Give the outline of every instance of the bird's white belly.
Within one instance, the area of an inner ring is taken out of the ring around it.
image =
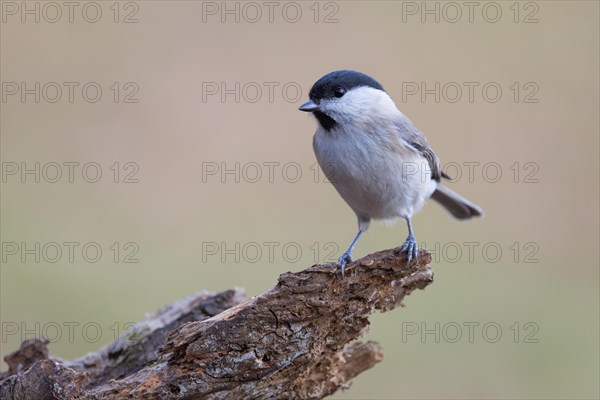
[[[427,160],[411,149],[407,148],[400,150],[387,146],[364,134],[353,140],[343,140],[348,138],[333,135],[319,129],[314,137],[314,149],[318,162],[328,178],[342,197],[358,216],[374,219],[410,218],[423,206],[424,202],[435,190],[436,182],[431,179],[431,173]]]

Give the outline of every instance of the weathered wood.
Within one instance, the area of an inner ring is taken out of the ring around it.
[[[347,386],[353,378],[383,359],[382,349],[375,342],[361,343],[355,342],[365,331],[369,324],[368,317],[374,310],[388,311],[401,305],[404,297],[416,289],[423,289],[432,282],[433,274],[429,266],[431,255],[425,250],[408,266],[404,257],[396,249],[378,252],[350,264],[344,279],[335,264],[316,265],[300,272],[283,274],[273,289],[256,297],[245,299],[242,290],[236,289],[217,294],[202,292],[169,305],[138,324],[132,333],[101,349],[76,360],[64,361],[49,357],[43,340],[24,341],[21,349],[5,358],[9,366],[8,376],[0,382],[0,398],[5,399],[57,399],[61,398],[102,399],[249,399],[319,399]]]

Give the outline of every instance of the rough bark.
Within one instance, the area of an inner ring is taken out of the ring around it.
[[[404,255],[394,249],[375,253],[350,264],[343,279],[335,264],[316,265],[299,272],[282,274],[276,286],[262,295],[246,299],[242,290],[236,289],[216,294],[201,292],[172,304],[141,321],[132,332],[98,351],[75,360],[65,361],[48,356],[46,339],[34,339],[23,342],[19,350],[5,357],[9,370],[0,377],[0,399],[234,399],[320,399],[348,386],[352,379],[382,360],[382,350],[378,344],[354,342],[365,332],[369,324],[368,317],[374,310],[387,311],[402,305],[402,299],[416,289],[423,289],[433,281],[429,252],[422,250],[418,258],[408,266]]]

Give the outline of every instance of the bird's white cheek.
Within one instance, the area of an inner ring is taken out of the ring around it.
[[[345,108],[343,104],[341,104],[341,102],[337,100],[323,100],[320,105],[320,110],[324,113],[330,116],[337,116],[345,112]]]

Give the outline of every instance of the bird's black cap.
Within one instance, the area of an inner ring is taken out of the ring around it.
[[[314,84],[309,93],[309,97],[313,100],[318,100],[335,97],[335,90],[341,88],[347,91],[357,87],[365,86],[374,88],[380,90],[385,91],[382,85],[374,79],[363,73],[351,70],[339,70],[327,74],[321,78]]]

